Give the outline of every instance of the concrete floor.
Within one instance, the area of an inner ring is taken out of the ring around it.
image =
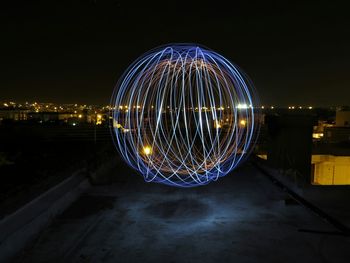
[[[207,186],[189,189],[179,189],[161,185],[144,183],[138,175],[119,175],[117,170],[111,172],[120,178],[119,183],[107,186],[95,186],[55,220],[53,224],[40,234],[38,239],[34,242],[16,258],[14,262],[174,262],[338,262],[349,262],[350,254],[350,238],[332,234],[335,230],[300,205],[285,203],[286,195],[250,165],[246,165],[226,177]],[[329,234],[318,234],[298,231],[300,229],[306,229],[329,232]]]

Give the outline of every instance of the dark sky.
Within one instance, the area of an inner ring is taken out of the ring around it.
[[[0,4],[0,55],[1,61],[0,100],[30,101],[108,104],[114,86],[124,69],[135,59],[144,52],[154,47],[171,42],[195,42],[206,46],[220,53],[244,69],[252,79],[260,95],[262,103],[285,106],[295,104],[321,106],[350,104],[350,10],[345,1],[282,1],[227,1],[227,5],[219,1],[200,2],[186,1],[162,1],[158,3],[146,0],[141,3],[132,0],[116,1],[83,0],[79,1],[14,1]]]

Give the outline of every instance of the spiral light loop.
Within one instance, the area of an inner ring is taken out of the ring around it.
[[[246,76],[235,66],[219,54],[202,47],[182,44],[158,48],[145,54],[134,62],[119,81],[112,98],[111,113],[113,121],[113,135],[117,149],[128,164],[142,174],[147,182],[152,181],[177,186],[188,187],[206,184],[223,176],[239,165],[249,152],[254,141],[257,128],[256,115],[253,104],[252,87]]]

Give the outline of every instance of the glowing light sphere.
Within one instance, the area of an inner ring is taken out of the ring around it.
[[[139,171],[147,182],[154,182],[183,187],[189,187],[207,184],[225,175],[240,164],[248,155],[255,141],[258,126],[255,98],[252,84],[244,73],[236,66],[219,54],[211,50],[197,45],[183,44],[173,44],[157,48],[146,53],[140,57],[131,65],[118,82],[113,94],[111,104],[111,115],[113,122],[112,134],[117,148],[123,158],[130,166]]]

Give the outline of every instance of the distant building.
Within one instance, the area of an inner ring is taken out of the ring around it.
[[[27,120],[27,115],[29,111],[30,110],[24,109],[19,109],[7,108],[3,108],[1,109],[0,110],[0,121],[7,120],[11,120],[18,121]]]
[[[28,120],[32,120],[44,122],[57,121],[59,120],[59,113],[57,112],[31,112],[29,113],[28,114]]]
[[[324,130],[324,137],[323,135],[324,142],[329,143],[350,143],[350,111],[346,110],[341,110],[336,112],[336,125],[333,127],[326,127]]]
[[[318,141],[324,138],[324,132],[326,128],[329,128],[334,126],[334,124],[330,124],[326,122],[328,121],[320,121],[319,119],[318,124],[318,125],[313,127],[313,134],[312,136],[314,141]]]
[[[350,167],[350,156],[345,156],[323,155],[312,155],[312,184],[327,185],[350,185],[350,177],[349,173]]]
[[[57,122],[76,123],[89,122],[90,118],[89,117],[86,113],[64,112],[47,112],[41,111],[43,112],[32,112],[28,113],[28,120],[33,120],[43,122]]]
[[[339,143],[350,142],[350,127],[327,127],[329,128],[325,128],[324,132],[323,141],[327,143]]]
[[[58,119],[62,121],[67,121],[69,119],[74,117],[75,116],[77,115],[72,112],[60,112],[58,116]]]
[[[336,114],[336,126],[341,127],[350,127],[350,111],[337,111]]]

